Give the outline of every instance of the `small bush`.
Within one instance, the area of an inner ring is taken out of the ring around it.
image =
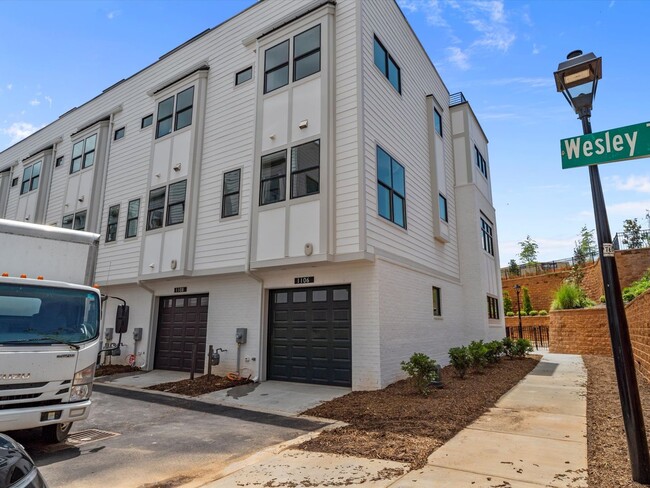
[[[531,316],[536,316],[538,315],[538,311],[534,310],[531,310],[528,315]]]
[[[628,302],[632,300],[643,293],[650,288],[650,269],[644,273],[642,278],[632,283],[627,287],[623,289],[623,297],[624,301]]]
[[[511,311],[507,311],[509,312],[506,312],[506,316],[511,317],[515,316],[515,313]]]
[[[531,342],[527,339],[520,338],[514,341],[514,345],[512,353],[513,353],[513,357],[518,358],[525,358],[526,354],[532,352],[533,348]]]
[[[551,306],[551,310],[574,309],[589,307],[593,306],[594,302],[587,298],[584,291],[573,283],[563,283],[555,293],[554,299]]]
[[[487,355],[487,348],[481,339],[480,341],[473,341],[469,344],[468,349],[471,359],[471,364],[475,371],[481,371],[488,362]]]
[[[497,363],[501,357],[504,351],[504,347],[501,341],[496,340],[494,341],[488,342],[485,346],[487,350],[486,354],[486,358],[488,363],[493,364]]]
[[[472,364],[472,358],[467,347],[463,346],[459,347],[454,347],[449,349],[449,356],[450,362],[453,367],[460,378],[464,378],[468,370]]]
[[[420,353],[414,353],[411,357],[408,362],[402,361],[401,364],[401,369],[408,374],[412,382],[417,389],[423,396],[427,396],[429,393],[429,385],[434,381],[438,380],[438,370],[436,361],[430,358],[426,354]]]
[[[508,337],[506,337],[502,339],[503,351],[505,355],[511,359],[513,358],[513,352],[515,345],[515,341]]]
[[[599,299],[599,302],[602,303],[606,303],[606,300],[605,295],[601,295]]]
[[[522,310],[520,313],[521,316],[524,317],[522,316],[526,316],[528,315],[527,312],[526,312]]]
[[[545,310],[540,310],[539,312],[539,316],[547,316],[548,314],[549,313]]]
[[[531,310],[533,309],[531,300],[528,288],[526,287],[522,287],[523,293],[523,308],[526,313],[526,314],[530,315]]]

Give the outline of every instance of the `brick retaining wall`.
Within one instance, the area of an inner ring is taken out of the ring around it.
[[[549,351],[553,353],[580,354],[587,354],[611,356],[611,348],[606,310],[604,306],[585,309],[551,311],[549,315],[549,340],[550,344]]]
[[[630,332],[631,340],[635,358],[636,366],[643,376],[650,381],[650,289],[635,299],[626,306],[626,315]]]

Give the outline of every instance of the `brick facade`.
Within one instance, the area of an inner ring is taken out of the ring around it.
[[[641,374],[650,381],[650,291],[646,291],[627,305],[626,309],[626,313],[636,365]]]
[[[606,310],[604,306],[584,309],[550,311],[549,330],[550,353],[611,355],[611,349]]]

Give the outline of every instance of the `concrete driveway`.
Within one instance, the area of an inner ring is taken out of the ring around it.
[[[12,436],[26,447],[52,488],[69,487],[111,486],[111,488],[197,486],[216,478],[220,471],[260,450],[315,430],[325,425],[317,421],[235,408],[229,406],[96,384],[93,396],[93,409],[88,420],[74,424],[71,438],[77,432],[86,432],[75,446],[69,442],[54,446],[47,446],[40,441],[38,431],[12,432]],[[89,440],[93,433],[90,429],[119,434],[102,440]]]

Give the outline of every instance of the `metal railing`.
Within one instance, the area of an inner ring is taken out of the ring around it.
[[[615,250],[624,250],[631,249],[650,248],[650,229],[646,229],[644,230],[640,230],[638,234],[635,233],[617,232],[613,240],[613,245]]]
[[[536,349],[549,347],[549,326],[533,325],[522,326],[522,335],[519,334],[519,326],[506,326],[506,336],[512,339],[517,339],[521,338],[528,339],[535,348]]]
[[[466,103],[467,101],[464,96],[462,92],[458,92],[450,95],[449,104],[450,107],[461,104],[462,103]]]
[[[547,262],[540,262],[517,265],[516,272],[509,267],[501,268],[501,273],[502,279],[507,279],[525,276],[532,276],[542,274],[551,273],[559,271],[568,270],[576,263],[575,257],[570,257]],[[595,262],[598,256],[596,252],[592,253],[586,257],[585,264]]]

